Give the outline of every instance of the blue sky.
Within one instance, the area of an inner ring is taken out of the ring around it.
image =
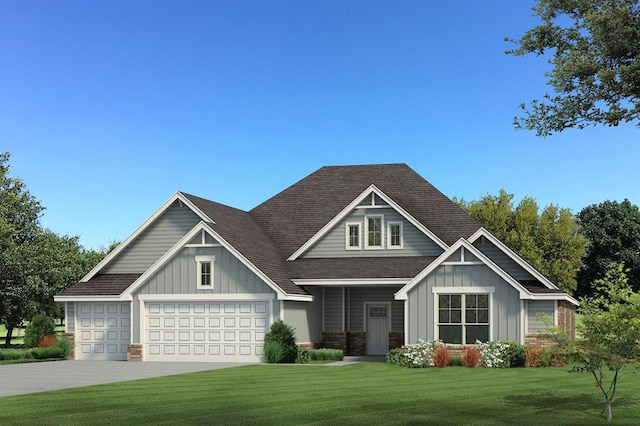
[[[542,140],[530,132],[513,130],[512,120],[521,102],[541,97],[548,89],[543,73],[549,68],[543,58],[507,56],[505,36],[517,37],[536,23],[528,1],[248,1],[63,1],[4,2],[0,10],[0,151],[11,152],[12,174],[23,179],[34,196],[47,208],[41,223],[59,234],[80,235],[82,245],[96,248],[125,238],[178,189],[243,209],[249,209],[324,165],[405,162],[447,195],[475,199],[503,188],[519,197],[532,196],[543,206],[551,202],[578,212],[582,207],[609,199],[640,203],[640,131],[633,125],[565,132]]]

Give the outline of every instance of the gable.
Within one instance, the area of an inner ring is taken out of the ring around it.
[[[474,247],[478,248],[480,251],[516,280],[521,281],[532,281],[536,279],[532,274],[527,271],[488,239],[484,239],[480,238],[473,242]]]
[[[154,221],[149,225],[114,258],[99,271],[103,274],[143,273],[152,265],[168,250],[201,220],[190,208],[176,200]]]

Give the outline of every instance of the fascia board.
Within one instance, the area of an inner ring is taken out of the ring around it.
[[[404,285],[409,282],[412,278],[359,278],[355,279],[296,279],[292,280],[296,285],[305,286],[355,286],[388,285]]]
[[[479,238],[483,236],[487,239],[523,268],[537,279],[548,288],[559,290],[559,288],[527,262],[492,234],[486,228],[481,228],[473,234],[469,239],[472,244]]]
[[[148,218],[131,234],[80,280],[80,282],[84,282],[88,281],[92,278],[122,252],[126,248],[172,205],[176,201],[180,201],[188,207],[198,216],[204,221],[213,222],[211,218],[206,215],[191,202],[180,192],[176,192],[164,203]]]
[[[292,254],[287,260],[295,260],[312,246],[330,230],[337,225],[367,197],[373,192],[386,202],[391,207],[444,250],[449,246],[405,210],[391,198],[373,184],[372,184],[350,203],[339,213],[324,226],[312,237]]]
[[[578,307],[580,304],[576,299],[565,293],[561,294],[541,294],[531,294],[530,300],[561,300],[566,301]]]
[[[123,297],[122,295],[112,296],[97,296],[54,296],[54,301],[57,302],[113,302],[126,301],[130,301],[133,299],[130,297]]]

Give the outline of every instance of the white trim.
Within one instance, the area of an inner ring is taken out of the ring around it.
[[[448,294],[493,294],[495,291],[495,287],[489,286],[466,286],[462,287],[432,287],[432,293],[435,294],[445,293]]]
[[[195,255],[196,269],[196,273],[197,289],[214,289],[215,287],[214,279],[215,261],[215,255]],[[210,266],[210,285],[202,285],[202,265],[209,262]]]
[[[488,322],[487,324],[489,333],[488,337],[488,341],[494,341],[494,301],[494,287],[433,287],[432,292],[436,295],[438,294],[461,295],[471,294],[476,295],[488,295]],[[439,339],[439,318],[438,314],[439,310],[439,298],[434,296],[434,304],[433,308],[434,314],[434,320],[433,327],[434,339]],[[468,325],[464,318],[466,308],[462,307],[461,321],[459,324],[464,327]],[[465,328],[463,328],[463,333],[461,345],[468,345],[464,342],[466,335]],[[469,325],[486,325],[482,323],[469,323]],[[458,325],[457,323],[447,323],[445,324]],[[434,291],[437,289],[442,291]]]
[[[558,326],[558,317],[559,313],[558,306],[558,301],[556,300],[554,300],[554,320],[553,324],[554,326]]]
[[[321,305],[322,309],[322,328],[323,332],[326,328],[326,324],[325,326],[326,321],[325,314],[325,305],[326,305],[325,301],[325,297],[326,289],[324,288],[322,288],[322,301]]]
[[[315,234],[294,252],[287,260],[295,260],[306,251],[335,226],[339,223],[353,210],[369,195],[373,193],[378,196],[392,208],[402,215],[405,219],[415,226],[445,251],[449,246],[421,223],[412,216],[393,200],[374,185],[372,184],[350,203],[338,214],[332,219]]]
[[[123,241],[89,272],[79,282],[84,282],[88,281],[92,278],[102,269],[114,259],[157,219],[167,210],[168,210],[175,201],[178,201],[192,210],[202,221],[216,223],[192,203],[180,192],[176,192],[131,234]]]
[[[408,299],[404,301],[404,346],[408,345],[409,339],[409,303]]]
[[[412,278],[358,278],[356,279],[296,279],[292,280],[294,284],[301,286],[350,286],[391,285],[406,285]]]
[[[579,302],[575,299],[567,294],[561,293],[554,293],[550,294],[533,294],[526,299],[533,300],[552,300],[556,301],[561,300],[566,301],[575,305],[575,306],[579,306]]]
[[[359,222],[346,222],[345,225],[345,250],[362,250],[362,224]],[[349,246],[350,240],[350,227],[354,227],[352,226],[357,226],[358,230],[358,246]]]
[[[384,214],[369,214],[364,216],[364,250],[383,250],[385,246],[385,237]],[[380,245],[369,245],[369,219],[374,219],[377,218],[380,220]]]
[[[57,295],[53,297],[55,302],[124,302],[133,300],[133,297],[122,297],[118,295],[101,296],[97,295],[85,296],[63,296]]]
[[[279,301],[279,320],[283,322],[285,322],[284,315],[285,309],[284,305],[284,301]],[[272,301],[271,302],[272,304]]]
[[[403,221],[388,221],[387,224],[387,250],[396,250],[403,249]],[[392,245],[392,234],[391,227],[398,224],[399,228],[399,239],[400,245]]]
[[[449,261],[445,262],[442,262],[441,265],[454,265],[465,266],[480,265],[484,265],[484,263],[480,261],[466,261],[468,262],[460,261]]]
[[[145,321],[147,317],[146,313],[146,309],[144,300],[138,298],[139,318],[140,324],[139,322],[139,327],[140,335],[138,340],[143,347],[143,358],[146,351],[144,347],[146,341],[145,337],[146,331],[146,321]],[[133,341],[133,328],[130,333],[131,339]],[[133,313],[132,317],[131,326],[133,327],[134,322],[133,321]],[[133,308],[130,310],[133,312]]]
[[[392,313],[391,311],[392,307],[392,303],[387,301],[363,301],[363,331],[366,335],[367,331],[368,318],[369,320],[367,309],[367,305],[383,305],[387,306],[388,332],[392,332]]]
[[[528,322],[528,318],[527,311],[525,305],[528,305],[528,301],[521,299],[520,302],[520,335],[519,344],[525,344],[525,337],[527,333]]]
[[[472,245],[479,237],[485,237],[514,261],[532,275],[544,285],[551,289],[560,289],[532,266],[513,251],[487,230],[485,228],[481,228],[473,234],[468,240]]]
[[[286,298],[282,298],[278,297],[278,300],[295,301],[308,301],[310,302],[314,300],[313,296],[311,295],[287,295]]]
[[[215,248],[222,247],[222,245],[217,243],[210,243],[206,244],[187,244],[183,247],[190,248]]]
[[[155,301],[226,301],[266,301],[275,299],[275,295],[270,293],[240,294],[223,294],[201,293],[199,294],[142,294],[138,296],[139,300],[144,302]]]
[[[342,310],[341,317],[341,322],[342,332],[345,332],[345,320],[347,308],[346,310],[345,286],[342,287],[341,296],[341,306]]]

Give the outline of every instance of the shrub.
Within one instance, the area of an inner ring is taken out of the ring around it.
[[[49,347],[35,348],[31,350],[32,357],[35,359],[46,359],[63,358],[63,353],[61,348],[57,346],[51,346]]]
[[[265,341],[263,344],[262,352],[260,356],[262,361],[266,363],[282,363],[285,355],[285,349],[283,345],[280,341],[271,340],[269,341]]]
[[[63,359],[67,359],[72,353],[74,348],[73,342],[70,340],[65,338],[61,338],[59,339],[58,339],[55,345],[57,347],[61,350],[61,354]]]
[[[533,348],[525,350],[526,359],[525,364],[526,367],[539,367],[540,365],[540,359],[541,349],[539,348]]]
[[[559,347],[545,347],[543,348],[534,348],[526,350],[526,367],[560,367],[566,365],[566,355]]]
[[[508,341],[496,341],[487,343],[477,342],[477,345],[481,353],[481,358],[480,365],[489,368],[501,368],[520,367],[525,365],[525,349],[526,347],[516,342]]]
[[[8,349],[4,350],[0,350],[0,360],[11,360],[28,359],[32,359],[33,357],[30,350],[26,349],[21,349],[17,350],[13,349]]]
[[[37,347],[43,336],[49,334],[55,334],[55,325],[53,320],[45,315],[39,314],[33,317],[33,318],[25,330],[24,341],[25,346],[30,347]]]
[[[471,346],[469,347],[465,347],[462,354],[462,364],[466,367],[476,367],[480,364],[481,356],[482,356],[480,350],[476,347]]]
[[[408,361],[406,366],[414,368],[422,368],[434,366],[433,356],[437,347],[444,347],[444,343],[440,340],[431,340],[429,341],[419,340],[417,344],[409,348],[405,354]]]
[[[457,355],[454,355],[450,357],[448,365],[453,367],[454,366],[463,366],[463,361],[461,356]]]
[[[339,361],[344,358],[344,354],[342,350],[338,349],[327,349],[321,348],[323,349],[315,349],[309,350],[310,360],[330,360]]]
[[[525,355],[525,351],[527,347],[519,343],[511,341],[502,342],[507,346],[503,350],[503,352],[501,356],[507,365],[507,367],[524,367],[526,359]]]
[[[277,362],[288,363],[294,363],[297,357],[298,349],[295,340],[295,331],[290,325],[286,324],[282,321],[280,321],[273,323],[269,331],[265,336],[264,341],[265,345],[269,342],[279,342],[282,347],[284,353],[280,361]],[[264,344],[263,346],[263,353],[264,351]]]
[[[304,364],[309,362],[310,358],[309,349],[302,347],[298,347],[297,352],[297,356],[295,362],[297,364]]]
[[[434,366],[441,368],[447,367],[449,363],[450,356],[449,351],[445,346],[439,346],[435,348],[433,355],[433,362]]]
[[[404,367],[409,367],[409,358],[407,357],[408,349],[402,348],[395,348],[388,351],[386,357],[387,362],[394,365],[398,365]]]
[[[57,338],[55,334],[44,334],[40,339],[38,343],[38,347],[43,348],[53,346],[57,343]]]

